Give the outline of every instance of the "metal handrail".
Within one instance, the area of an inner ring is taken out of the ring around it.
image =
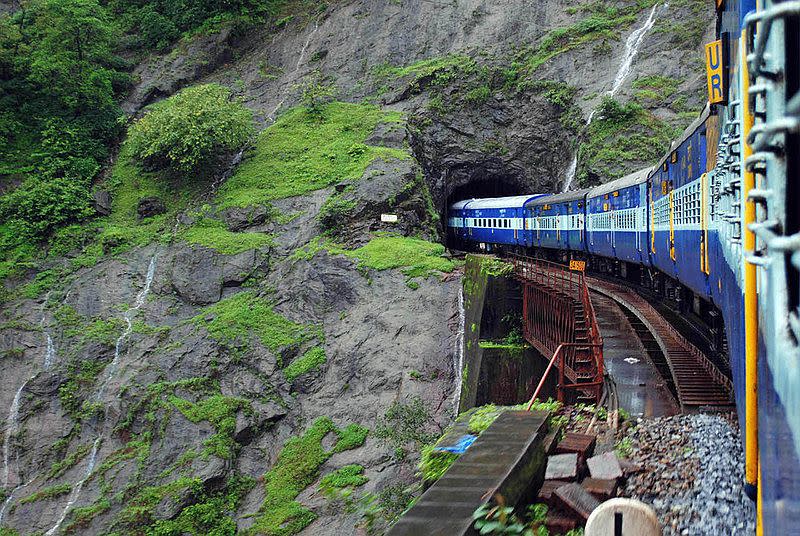
[[[530,411],[542,388],[544,383],[557,359],[558,357],[562,363],[562,367],[559,367],[563,373],[564,350],[569,347],[579,347],[586,346],[581,343],[561,343],[558,347],[551,358],[545,371],[537,386],[537,387],[528,403],[526,410]],[[587,384],[580,384],[583,385],[594,385],[594,382]]]
[[[525,334],[540,351],[554,352],[549,368],[555,363],[555,356],[559,356],[560,381],[559,389],[598,385],[598,381],[602,381],[604,370],[602,347],[603,341],[590,297],[587,282],[583,272],[573,271],[560,264],[540,259],[518,255],[512,255],[509,260],[513,264],[516,277],[525,282],[542,287],[546,294],[555,294],[556,303],[561,303],[561,307],[555,307],[556,314],[546,320],[544,318],[533,332],[529,326],[527,317],[525,325]],[[582,378],[593,380],[590,382],[578,382],[579,376],[575,373],[579,348],[588,350],[591,362],[590,375]],[[584,322],[587,330],[587,342],[576,342],[576,306],[579,302],[583,308],[581,318]],[[564,377],[572,381],[574,385],[565,385]],[[527,301],[528,291],[524,293]],[[557,297],[561,293],[566,297]]]

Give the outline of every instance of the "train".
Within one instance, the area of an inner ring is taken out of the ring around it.
[[[533,194],[498,198],[461,200],[448,206],[447,224],[448,240],[465,248],[514,251],[566,260],[584,259],[590,268],[633,279],[705,321],[718,344],[727,353],[745,456],[745,492],[757,502],[757,534],[800,534],[800,332],[800,1],[717,0],[716,40],[705,45],[709,103],[655,165],[596,187],[557,194]]]

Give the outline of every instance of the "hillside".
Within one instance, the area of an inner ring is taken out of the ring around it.
[[[64,132],[23,139],[21,104],[4,101],[2,192],[3,298],[0,322],[1,423],[0,534],[341,534],[382,533],[416,495],[419,451],[452,421],[457,383],[460,265],[444,251],[442,223],[448,202],[468,196],[562,190],[577,154],[576,186],[600,183],[652,163],[699,110],[704,100],[701,41],[710,31],[712,4],[700,0],[624,1],[343,0],[326,3],[297,0],[259,10],[244,1],[239,18],[221,13],[134,45],[131,36],[145,35],[120,2],[101,3],[122,27],[98,49],[111,91],[102,102],[125,115],[104,133],[79,131],[71,142]],[[153,104],[197,84],[217,84],[229,89],[253,113],[256,134],[212,173],[179,177],[144,166],[128,133]],[[609,99],[631,35],[651,18],[620,87]],[[53,219],[44,208],[74,193],[84,204]],[[73,167],[88,168],[79,186],[54,189]],[[97,108],[96,94],[81,86],[88,104],[81,114],[48,112],[65,121]],[[41,153],[61,158],[58,172],[47,171]],[[3,43],[12,42],[16,26],[4,18]],[[13,55],[4,43],[0,60],[7,68]],[[25,3],[3,6],[19,18]],[[398,223],[381,222],[381,214],[396,214]],[[4,89],[17,83],[5,68]]]

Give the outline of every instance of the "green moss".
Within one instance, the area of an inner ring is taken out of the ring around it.
[[[262,343],[274,353],[287,346],[296,345],[313,338],[316,333],[316,328],[292,322],[273,310],[272,303],[250,291],[244,291],[236,294],[204,309],[202,313],[196,316],[192,321],[196,325],[205,327],[211,337],[218,341],[233,344],[248,345],[252,335],[258,337]]]
[[[311,371],[319,368],[327,362],[326,354],[323,348],[316,347],[309,350],[300,357],[291,362],[284,370],[284,374],[287,380],[292,381],[298,377]]]
[[[673,137],[679,134],[679,130],[671,127],[656,117],[637,103],[633,102],[622,105],[610,97],[605,97],[588,131],[588,140],[579,147],[579,167],[578,176],[582,183],[602,182],[622,176],[633,166],[639,167],[651,163],[666,152]]]
[[[192,503],[181,510],[179,514],[173,519],[155,521],[151,526],[147,527],[146,534],[156,536],[190,535],[197,536],[234,536],[237,532],[237,525],[233,515],[244,497],[255,485],[255,480],[249,477],[239,475],[235,475],[227,481],[222,489],[214,492],[199,490],[194,495]]]
[[[323,476],[320,481],[319,488],[324,495],[330,497],[336,496],[338,491],[347,488],[354,488],[363,485],[370,480],[363,475],[364,466],[354,464],[345,466]]]
[[[365,245],[354,250],[344,250],[344,254],[358,260],[361,267],[382,270],[397,268],[404,268],[403,273],[410,277],[427,275],[433,272],[452,272],[455,268],[455,264],[450,260],[444,257],[445,249],[442,245],[414,238],[395,236],[376,236]]]
[[[339,439],[333,449],[334,453],[342,452],[363,446],[369,433],[368,429],[357,424],[352,423],[343,429],[337,429],[336,433]]]
[[[111,509],[111,502],[107,499],[100,499],[99,501],[87,506],[73,508],[70,512],[67,524],[64,526],[63,531],[66,534],[72,534],[81,528],[85,527],[95,518]]]
[[[205,450],[203,455],[213,455],[222,459],[232,459],[234,455],[235,443],[233,436],[236,425],[236,415],[239,410],[252,411],[252,407],[248,401],[240,398],[227,397],[221,394],[216,394],[195,403],[174,395],[168,396],[169,400],[189,421],[196,423],[207,421],[214,426],[216,433],[204,442]]]
[[[377,158],[409,158],[406,152],[390,148],[370,146],[363,144],[380,122],[401,122],[401,114],[394,112],[385,112],[373,106],[335,102],[324,106],[321,114],[310,114],[302,107],[292,108],[259,135],[254,152],[242,164],[231,178],[221,187],[218,198],[222,207],[243,207],[266,203],[271,200],[299,195],[344,181],[360,179],[369,164]]]
[[[181,233],[183,239],[192,244],[197,244],[214,250],[222,254],[231,255],[254,249],[258,249],[272,246],[274,241],[273,236],[268,234],[257,232],[230,232],[222,221],[206,218],[202,219]]]
[[[142,527],[153,523],[152,513],[159,504],[166,499],[177,500],[189,490],[199,493],[202,489],[202,482],[198,478],[181,477],[173,481],[164,484],[131,489],[135,494],[124,499],[124,506],[115,518],[115,525],[124,527],[135,528],[138,533]]]
[[[327,417],[319,417],[302,436],[293,437],[286,442],[271,470],[264,475],[265,499],[255,519],[254,525],[248,530],[246,534],[273,536],[289,536],[298,533],[316,519],[317,515],[294,499],[315,480],[322,464],[332,455],[333,451],[326,451],[322,445],[323,439],[327,434],[338,431],[332,420]]]
[[[407,401],[396,401],[391,404],[382,417],[377,420],[374,436],[386,445],[394,449],[404,449],[410,444],[416,449],[420,449],[424,446],[431,443],[436,439],[436,435],[429,433],[427,429],[431,421],[431,415],[423,400],[417,396]]]
[[[505,277],[511,275],[514,270],[514,265],[510,263],[494,258],[485,257],[481,259],[480,269],[482,274],[489,275],[495,277]]]
[[[476,62],[472,57],[461,54],[451,54],[446,56],[424,59],[405,66],[395,66],[384,64],[373,69],[373,76],[384,79],[392,79],[411,78],[414,83],[426,78],[434,78],[434,83],[438,85],[446,85],[458,76],[463,76],[473,71],[477,68]]]
[[[636,98],[641,101],[650,101],[654,104],[665,104],[669,98],[675,94],[682,80],[659,75],[652,75],[650,76],[640,77],[633,82],[632,87],[638,90],[635,94]]]
[[[72,485],[68,483],[67,483],[50,486],[20,499],[18,503],[21,505],[52,498],[68,494],[72,491]]]
[[[434,482],[438,480],[461,455],[445,451],[436,451],[434,445],[429,445],[422,449],[420,461],[418,467],[423,480],[427,482]]]
[[[20,536],[18,531],[15,529],[8,527],[0,527],[0,536]]]
[[[52,464],[50,470],[47,475],[47,479],[54,479],[59,477],[82,460],[89,452],[92,448],[92,444],[85,444],[79,446],[74,452],[63,459]]]
[[[601,39],[617,39],[621,30],[629,26],[637,20],[637,11],[627,8],[608,7],[604,5],[598,5],[589,16],[572,25],[552,30],[539,40],[536,45],[525,49],[517,56],[506,76],[508,85],[523,89],[527,83],[528,77],[534,74],[539,67],[549,60],[561,54],[579,47],[584,44]]]

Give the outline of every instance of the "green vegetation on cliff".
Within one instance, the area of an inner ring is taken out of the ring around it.
[[[224,157],[240,149],[254,132],[252,112],[233,98],[230,90],[214,83],[187,88],[172,96],[149,107],[146,114],[129,129],[128,144],[132,153],[146,169],[165,169],[196,179],[212,175],[220,166]]]
[[[316,519],[317,515],[294,499],[317,478],[321,466],[336,451],[341,439],[334,445],[333,450],[327,451],[322,444],[324,437],[332,432],[338,434],[339,430],[329,417],[319,417],[303,435],[291,438],[284,445],[274,465],[264,476],[264,485],[265,499],[255,518],[255,523],[247,533],[254,535],[277,536],[290,536],[299,532]],[[363,444],[363,437],[361,443],[348,445],[349,448],[356,448]],[[355,481],[350,477],[349,482]]]
[[[272,302],[249,291],[240,292],[206,308],[193,319],[194,324],[205,327],[211,337],[218,341],[228,344],[247,347],[250,343],[251,337],[256,336],[272,353],[276,353],[282,348],[300,344],[320,335],[317,327],[304,325],[293,322],[273,310]]]
[[[402,117],[396,112],[385,112],[373,106],[334,102],[323,106],[319,114],[310,114],[304,106],[290,109],[273,124],[259,134],[253,153],[249,154],[234,174],[220,189],[218,197],[221,207],[243,207],[266,203],[272,200],[299,195],[338,183],[359,179],[369,164],[377,158],[408,158],[408,153],[402,150],[366,145],[366,141],[379,123],[399,123]]]

